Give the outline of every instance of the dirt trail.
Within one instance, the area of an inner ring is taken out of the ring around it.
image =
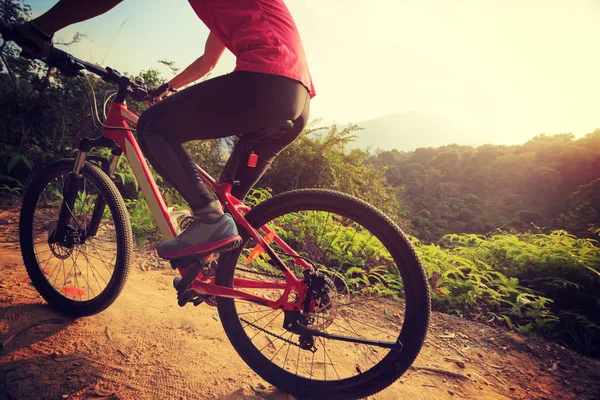
[[[81,399],[102,398],[125,399],[286,399],[293,398],[267,384],[245,365],[230,345],[222,329],[215,309],[207,305],[178,307],[171,284],[175,272],[165,268],[142,271],[139,267],[148,254],[138,253],[125,291],[109,309],[96,316],[73,320],[55,312],[44,303],[28,281],[14,232],[17,215],[14,210],[0,210],[0,339],[5,345],[0,351],[0,399]],[[370,398],[375,399],[443,399],[456,398],[483,399],[529,399],[538,398],[559,399],[600,398],[600,362],[579,355],[552,343],[442,314],[434,313],[428,339],[414,366],[392,386]]]

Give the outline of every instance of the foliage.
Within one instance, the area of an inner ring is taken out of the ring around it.
[[[449,145],[438,148],[421,148],[411,152],[395,151],[381,151],[370,157],[369,162],[378,167],[385,167],[387,183],[393,186],[412,223],[412,233],[424,241],[436,241],[446,234],[455,232],[484,234],[500,227],[516,228],[522,231],[536,229],[531,223],[551,230],[563,229],[582,237],[591,237],[589,227],[600,225],[600,129],[577,140],[570,134],[540,135],[520,146],[485,145],[475,148],[468,146]]]
[[[434,309],[460,316],[503,325],[523,333],[535,332],[551,337],[586,354],[598,357],[600,353],[600,248],[595,240],[577,238],[563,231],[554,231],[549,234],[498,232],[487,236],[468,234],[447,234],[439,244],[425,244],[415,238],[411,238],[416,250],[427,270]],[[350,291],[366,294],[375,293],[396,298],[402,295],[403,283],[401,277],[397,275],[390,255],[377,240],[369,239],[370,235],[360,228],[342,218],[333,218],[327,213],[312,212],[287,215],[278,219],[278,223],[271,226],[281,238],[293,247],[310,249],[310,257],[320,270],[343,282]],[[268,271],[271,266],[264,261],[263,268]],[[323,257],[326,249],[328,257]]]
[[[417,241],[417,251],[427,267],[433,291],[434,306],[439,310],[482,319],[504,321],[508,326],[527,332],[533,330],[553,337],[588,354],[600,356],[600,260],[600,249],[596,241],[589,239],[580,239],[561,231],[555,231],[549,234],[518,234],[499,232],[488,237],[477,235],[459,235],[453,234],[445,236],[442,245],[424,245]]]
[[[324,272],[335,280],[343,282],[348,290],[366,295],[375,294],[397,298],[401,296],[403,286],[402,282],[393,269],[393,259],[381,242],[362,226],[341,216],[319,211],[307,211],[283,215],[277,219],[277,223],[270,226],[277,234],[281,238],[293,248],[300,249],[305,249],[311,253],[301,254],[309,257],[319,271]],[[292,261],[287,265],[293,265]]]
[[[246,197],[244,203],[250,207],[253,207],[267,200],[272,197],[272,190],[269,188],[253,188],[250,192]]]
[[[129,212],[131,222],[132,230],[137,246],[141,246],[149,240],[158,241],[159,237],[159,233],[152,214],[147,203],[143,198],[143,194],[140,192],[135,200],[127,200],[127,208]]]
[[[299,188],[321,187],[339,190],[351,194],[368,201],[383,211],[394,217],[402,225],[406,225],[401,214],[401,207],[395,195],[395,191],[386,183],[383,168],[378,168],[366,162],[368,156],[368,152],[358,149],[348,150],[347,146],[355,137],[353,133],[359,129],[355,126],[340,130],[334,125],[330,127],[312,129],[310,127],[301,133],[298,139],[288,146],[274,162],[258,185],[262,187],[270,187],[275,194]]]
[[[11,24],[22,23],[29,19],[31,15],[31,7],[22,0],[0,0],[0,20],[7,24]]]

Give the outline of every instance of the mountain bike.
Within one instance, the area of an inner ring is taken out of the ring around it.
[[[239,247],[210,255],[171,260],[171,265],[182,275],[175,282],[178,304],[184,306],[189,303],[216,306],[226,335],[242,359],[259,375],[273,385],[300,398],[350,399],[368,396],[386,388],[404,373],[419,353],[427,331],[430,309],[430,300],[426,276],[410,242],[393,221],[368,203],[350,195],[323,189],[302,189],[279,194],[251,208],[231,195],[236,167],[230,160],[217,181],[198,166],[198,174],[236,221],[242,241]],[[74,158],[58,160],[46,166],[29,183],[23,197],[19,226],[20,245],[25,266],[33,285],[50,305],[74,317],[88,316],[103,311],[113,303],[123,288],[129,272],[133,245],[132,230],[125,202],[115,183],[114,173],[122,154],[129,163],[160,233],[165,240],[175,237],[179,224],[172,219],[134,136],[138,117],[127,108],[126,99],[152,101],[144,84],[128,77],[109,67],[101,68],[54,48],[45,62],[69,76],[81,76],[84,70],[118,86],[105,119],[102,123],[93,104],[92,113],[101,125],[97,135],[80,139]],[[109,148],[111,156],[105,159],[91,153],[94,148]],[[10,39],[11,29],[2,24],[0,30],[4,39]]]

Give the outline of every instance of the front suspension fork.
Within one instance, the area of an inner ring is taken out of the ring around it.
[[[73,169],[69,172],[63,192],[63,200],[59,214],[58,222],[53,237],[53,242],[62,242],[65,236],[65,232],[72,216],[75,220],[73,213],[74,206],[80,187],[82,179],[81,173],[84,168],[87,152],[80,150],[76,157]],[[91,218],[87,230],[84,234],[87,236],[93,236],[96,234],[106,206],[106,200],[101,196],[97,196]],[[118,159],[122,152],[119,148],[115,148],[112,153],[112,157],[109,163],[103,163],[102,169],[108,176],[112,178],[117,165]]]
[[[60,209],[58,221],[52,238],[54,243],[61,243],[64,241],[65,231],[72,216],[75,220],[75,217],[72,212],[79,189],[80,183],[82,179],[81,172],[84,166],[87,152],[79,151],[75,159],[74,167],[71,172],[69,172],[63,191],[63,201]]]
[[[102,196],[98,196],[95,201],[94,207],[91,218],[89,227],[86,236],[96,236],[101,220],[103,216],[106,205],[106,201]],[[112,157],[109,163],[103,164],[102,169],[112,180],[118,161],[119,157],[122,153],[122,150],[119,148],[114,148],[112,151]]]

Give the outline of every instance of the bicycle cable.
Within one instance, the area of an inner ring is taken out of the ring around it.
[[[292,255],[292,254],[276,250],[274,250],[275,253],[281,255],[288,256],[294,258],[298,258],[302,259],[306,261],[314,267],[315,271],[319,270],[318,269],[314,262],[306,257],[298,255]],[[236,267],[236,269],[240,271],[252,273],[273,278],[280,278],[283,276],[268,273],[264,272],[260,272],[241,267]]]
[[[89,102],[92,115],[92,121],[97,129],[96,121],[97,121],[99,125],[105,129],[122,130],[130,131],[135,132],[136,130],[135,128],[110,126],[103,123],[100,119],[98,114],[97,105],[95,94],[93,87],[89,79],[84,75],[88,81],[92,93],[91,97],[88,91],[80,76],[77,76],[78,80],[79,80],[83,87]],[[94,122],[94,116],[96,119]],[[91,101],[93,97],[93,102]]]
[[[98,126],[94,117],[93,107],[93,103],[92,102],[88,91],[87,88],[79,76],[77,76],[77,78],[82,86],[87,98],[90,109],[91,117],[94,128],[98,129]]]
[[[104,95],[103,108],[102,108],[104,120],[106,121],[107,117],[106,110],[107,106],[110,102],[112,98],[116,97],[116,96],[118,92],[116,91],[106,91]]]

